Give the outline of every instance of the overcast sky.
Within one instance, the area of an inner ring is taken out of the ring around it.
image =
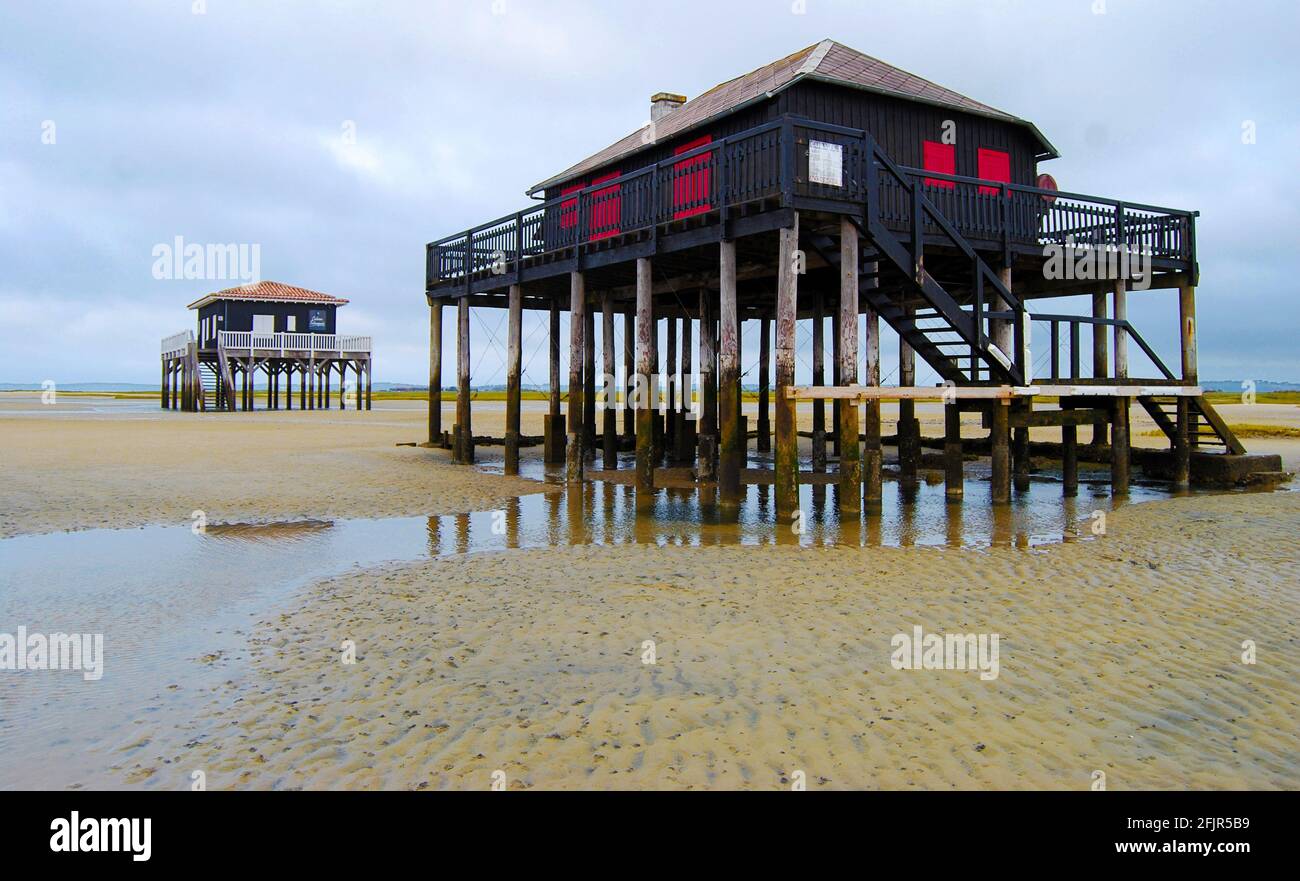
[[[0,22],[0,382],[157,381],[159,338],[195,325],[185,304],[224,283],[153,278],[154,246],[174,241],[260,244],[261,276],[351,298],[340,314],[340,329],[376,337],[376,380],[421,382],[427,375],[427,312],[423,292],[423,243],[528,205],[523,190],[642,125],[652,92],[667,90],[691,95],[828,37],[1035,122],[1064,156],[1045,165],[1063,189],[1199,210],[1201,378],[1299,380],[1300,123],[1297,116],[1299,6],[1293,1],[1063,0],[666,2],[334,2],[143,0],[4,1]],[[1129,317],[1171,363],[1177,364],[1175,293],[1132,294]],[[495,312],[474,326],[475,383],[503,382]],[[545,383],[544,353],[531,362],[524,382]],[[1257,143],[1242,143],[1248,120]]]

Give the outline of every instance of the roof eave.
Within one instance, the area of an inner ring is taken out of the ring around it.
[[[872,93],[905,101],[915,101],[951,111],[963,112],[1006,123],[1018,124],[1027,128],[1045,150],[1035,155],[1039,159],[1054,159],[1062,155],[1032,122],[1000,111],[958,107],[938,100],[921,96],[902,95],[887,89],[870,86],[812,72],[805,72],[797,74],[779,86],[703,119],[688,128],[673,133],[672,137],[676,137],[763,101],[770,100],[782,92],[805,80],[811,80]],[[569,169],[527,189],[526,194],[531,199],[538,192],[571,179],[581,173],[570,174]],[[655,140],[609,161],[615,162],[637,155],[655,145]],[[604,166],[594,166],[590,171]]]
[[[773,90],[766,91],[703,119],[693,125],[672,134],[669,139],[673,138],[772,98],[790,84],[787,83]],[[531,198],[538,192],[571,179],[586,172],[571,174],[569,169],[527,189],[526,195]],[[658,144],[659,139],[647,143],[620,156],[610,160],[610,164],[639,154]],[[603,167],[603,165],[594,167],[588,171]],[[644,127],[637,131],[644,131]]]

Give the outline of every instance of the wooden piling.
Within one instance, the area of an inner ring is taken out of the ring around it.
[[[1011,496],[1009,433],[1009,402],[1004,399],[998,399],[992,404],[991,437],[991,485],[992,503],[997,504],[1006,504],[1010,502]]]
[[[717,424],[717,400],[718,396],[716,362],[716,330],[713,318],[713,308],[709,290],[701,287],[699,294],[700,327],[699,338],[699,354],[701,385],[701,417],[699,431],[697,462],[697,472],[700,482],[711,482],[717,479],[716,459],[718,447]]]
[[[720,294],[719,313],[720,331],[718,379],[719,386],[718,397],[720,447],[718,475],[719,499],[721,505],[729,507],[738,505],[741,495],[740,483],[741,451],[745,440],[740,434],[739,405],[739,335],[735,243],[723,240],[720,244]]]
[[[457,353],[458,363],[457,418],[455,447],[457,452],[456,461],[462,464],[472,464],[475,459],[471,413],[470,305],[468,297],[461,297],[457,302]]]
[[[622,405],[623,409],[623,424],[624,444],[633,445],[636,431],[635,411],[632,406],[631,393],[635,383],[636,367],[635,355],[636,343],[635,310],[623,313],[624,324],[623,343],[624,384]]]
[[[945,439],[944,452],[945,474],[945,497],[950,502],[960,501],[964,495],[964,475],[961,430],[961,412],[956,402],[945,404]]]
[[[566,449],[566,483],[581,483],[584,478],[583,458],[584,420],[584,378],[586,309],[585,296],[585,279],[581,272],[575,271],[570,273],[570,342],[568,396],[568,427]]]
[[[690,418],[693,407],[692,364],[693,320],[688,311],[683,311],[681,321],[678,395],[680,411],[678,415],[676,439],[675,458],[679,464],[690,464],[694,458],[694,443],[696,435],[696,422]]]
[[[915,400],[903,398],[898,401],[899,417],[897,427],[897,444],[901,484],[910,488],[918,483],[920,449],[919,438],[919,423],[915,416]],[[916,373],[915,351],[900,334],[899,343],[899,386],[910,387],[915,385]],[[905,307],[905,313],[910,319],[915,311],[912,307]]]
[[[835,381],[837,385],[856,386],[858,379],[859,241],[856,227],[846,218],[842,218],[840,226],[841,253],[839,306],[836,327],[837,348]],[[859,442],[858,405],[856,401],[844,399],[835,402],[840,485],[838,502],[843,512],[860,513],[862,500],[862,466]]]
[[[441,440],[442,430],[442,323],[443,301],[441,297],[430,299],[429,364],[428,440],[430,444],[436,444]]]
[[[161,371],[161,409],[169,409],[169,369],[170,359],[163,359]]]
[[[654,371],[652,336],[654,329],[651,264],[650,258],[637,258],[636,265],[636,375],[633,385],[633,399],[636,406],[636,487],[639,498],[652,490],[654,469],[653,452],[653,402],[650,395],[651,376]]]
[[[1111,442],[1111,473],[1112,495],[1119,497],[1125,496],[1129,493],[1130,473],[1129,427],[1129,398],[1117,395],[1113,400],[1114,414],[1112,419]]]
[[[603,389],[602,422],[602,450],[603,468],[615,471],[618,465],[617,454],[618,450],[615,369],[614,331],[615,323],[612,296],[606,291],[602,296],[602,360],[603,374],[602,385]]]
[[[1118,379],[1127,379],[1129,374],[1128,347],[1128,332],[1122,325],[1116,324],[1113,328],[1114,350],[1114,376]],[[1115,281],[1113,291],[1113,310],[1114,318],[1118,321],[1125,320],[1127,315],[1127,281],[1121,278]]]
[[[812,317],[812,364],[813,384],[817,386],[825,386],[824,351],[824,294],[819,285],[813,292]],[[813,472],[825,472],[827,463],[825,411],[825,400],[820,398],[813,401],[811,464]]]
[[[548,350],[549,376],[549,402],[548,411],[544,424],[544,459],[547,464],[563,464],[565,460],[566,433],[561,405],[560,379],[561,375],[560,305],[558,297],[552,296],[550,300]]]
[[[1180,337],[1180,345],[1182,376],[1185,383],[1198,384],[1198,368],[1195,287],[1188,285],[1184,285],[1179,287]]]
[[[664,420],[665,426],[664,448],[667,459],[671,462],[676,459],[677,445],[676,441],[680,414],[677,405],[679,390],[677,331],[678,327],[675,314],[670,314],[666,320],[666,349],[664,363],[664,372],[667,389],[667,407]]]
[[[765,313],[759,317],[760,337],[760,351],[758,369],[758,405],[756,451],[761,452],[771,452],[771,426],[769,412],[770,387],[771,335],[772,320]]]
[[[799,216],[794,212],[792,226],[780,228],[777,273],[777,300],[775,322],[776,385],[775,498],[778,520],[786,522],[792,519],[799,504],[798,483],[799,469],[795,402],[789,395],[789,389],[794,383],[797,316],[798,278],[796,260],[798,242]]]
[[[1029,452],[1029,428],[1019,426],[1014,429],[1012,454],[1013,468],[1013,484],[1016,491],[1021,492],[1027,491],[1030,486],[1030,476],[1031,466]],[[1032,410],[1026,403],[1017,407],[1021,412],[1028,413]]]
[[[831,338],[832,342],[831,365],[831,385],[838,386],[842,385],[841,364],[841,348],[842,344],[841,319],[840,308],[830,310],[831,320]],[[831,427],[829,434],[832,455],[836,457],[840,456],[840,408],[832,401],[830,405]]]
[[[1175,490],[1187,490],[1190,486],[1190,418],[1191,414],[1189,399],[1180,395],[1177,399],[1177,437],[1173,445],[1174,467],[1173,486]]]
[[[882,478],[883,455],[881,436],[881,407],[878,398],[866,401],[864,419],[864,446],[862,461],[864,501],[868,507],[877,507],[881,504],[883,491]],[[878,313],[868,305],[864,310],[865,385],[878,387],[881,381],[880,370],[880,330]],[[874,260],[866,266],[868,272],[874,273],[878,264]]]
[[[1093,344],[1093,378],[1104,378],[1108,376],[1108,337],[1105,325],[1095,324],[1092,326]],[[1102,290],[1092,292],[1092,313],[1094,318],[1107,318],[1106,292]],[[1092,444],[1097,447],[1104,446],[1107,442],[1107,420],[1099,419],[1093,423]]]
[[[504,470],[507,475],[519,474],[519,448],[521,417],[521,343],[522,321],[522,292],[519,283],[509,286],[508,298],[506,419],[504,443]]]
[[[1077,426],[1073,423],[1062,426],[1062,473],[1063,495],[1067,497],[1076,497],[1078,492],[1078,461]],[[1075,408],[1072,403],[1062,400],[1060,404],[1062,410],[1070,410]]]
[[[594,460],[596,431],[595,388],[596,384],[595,355],[595,314],[588,304],[584,303],[583,372],[583,450],[584,462]]]

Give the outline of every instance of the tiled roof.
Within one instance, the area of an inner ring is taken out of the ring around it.
[[[754,101],[765,98],[801,79],[815,79],[952,108],[1028,126],[1051,153],[1056,152],[1042,135],[1028,122],[828,39],[739,77],[716,86],[661,119],[655,126],[655,141],[663,141]],[[644,129],[639,129],[559,174],[532,187],[528,193],[533,193],[605,165],[648,146],[643,136]]]
[[[207,294],[188,306],[192,309],[199,308],[213,301],[226,299],[271,302],[296,302],[326,305],[344,305],[349,300],[295,286],[272,281],[261,281],[252,284],[235,287]]]

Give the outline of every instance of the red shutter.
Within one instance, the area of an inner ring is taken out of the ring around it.
[[[620,188],[618,184],[593,191],[590,195],[592,208],[590,228],[591,232],[590,239],[595,240],[619,234],[621,218],[621,201]],[[616,179],[622,174],[618,171],[615,171],[593,178],[593,185]]]
[[[1010,164],[1010,157],[1007,152],[992,149],[980,148],[978,152],[978,171],[977,175],[980,179],[1005,183],[1011,183]],[[982,186],[978,188],[980,194],[991,195],[997,195],[1001,188],[988,186]]]
[[[955,145],[947,144],[926,140],[923,144],[923,169],[951,175],[955,175]],[[932,178],[925,178],[923,182],[925,186],[945,188],[951,189],[955,188],[955,182]]]
[[[673,201],[674,219],[681,219],[709,211],[713,207],[709,204],[711,164],[712,153],[706,152],[674,164]],[[706,135],[681,145],[674,150],[674,156],[711,143],[711,135]]]
[[[560,204],[560,229],[568,229],[576,227],[578,223],[578,197],[562,200]],[[586,186],[586,182],[577,182],[561,189],[561,196],[582,190]]]

